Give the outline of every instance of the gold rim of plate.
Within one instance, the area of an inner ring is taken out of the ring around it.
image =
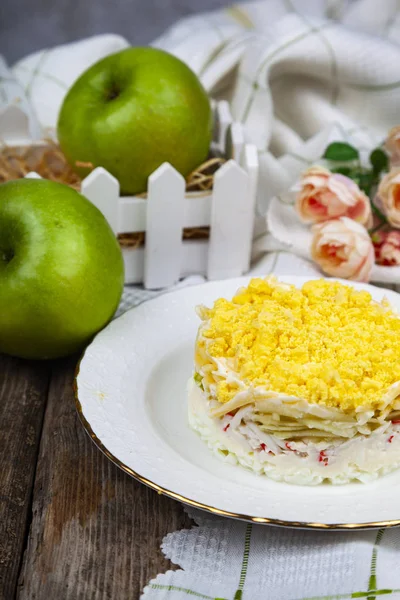
[[[201,509],[216,515],[228,517],[257,524],[267,524],[290,528],[330,530],[370,529],[385,528],[400,526],[400,519],[385,521],[358,523],[346,523],[328,524],[316,522],[311,522],[289,521],[266,517],[258,517],[226,511],[197,501],[167,489],[146,478],[125,464],[112,454],[93,431],[83,412],[82,406],[78,396],[78,385],[77,380],[79,375],[81,363],[85,355],[85,351],[78,362],[75,372],[73,387],[76,409],[81,422],[85,430],[95,444],[107,458],[123,471],[135,479],[161,494],[193,507]]]

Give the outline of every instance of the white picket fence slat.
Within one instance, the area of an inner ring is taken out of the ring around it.
[[[29,130],[29,121],[28,116],[19,106],[13,105],[8,105],[4,108],[0,106],[0,144],[5,144],[8,146],[17,146],[31,143],[31,138]]]
[[[226,158],[230,158],[241,164],[242,160],[242,153],[245,142],[244,137],[243,126],[239,123],[232,123],[230,127],[226,130],[225,151]]]
[[[146,242],[146,248],[144,266],[144,285],[149,288],[166,287],[171,285],[178,281],[180,277],[182,260],[182,236],[184,209],[185,179],[168,163],[164,163],[154,172],[150,175],[148,183]]]
[[[102,167],[99,167],[94,170],[82,181],[81,188],[81,193],[93,203],[103,214],[107,220],[115,234],[119,233],[118,228],[119,195],[120,187],[118,180]]]
[[[219,102],[217,106],[216,112],[216,116],[215,120],[216,126],[214,131],[215,139],[216,144],[220,151],[224,153],[225,149],[227,131],[232,122],[232,117],[230,111],[229,103],[225,100]]]
[[[250,221],[249,213],[251,209],[248,196],[248,175],[235,161],[230,160],[217,171],[214,177],[213,201],[211,211],[211,224],[209,244],[208,267],[207,271],[209,279],[222,279],[240,275],[247,258],[247,237],[244,225]]]

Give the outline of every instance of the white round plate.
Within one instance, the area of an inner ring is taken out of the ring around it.
[[[338,529],[382,527],[400,525],[400,470],[368,484],[354,483],[341,486],[321,485],[313,487],[292,485],[273,481],[237,466],[226,464],[213,455],[206,445],[188,425],[186,385],[192,372],[194,343],[199,321],[194,307],[201,302],[210,306],[217,297],[231,297],[239,287],[247,284],[249,277],[231,280],[214,282],[169,293],[138,306],[112,322],[96,337],[83,356],[75,384],[77,409],[85,428],[99,448],[124,471],[156,490],[180,501],[217,514],[251,521],[292,527]],[[368,289],[378,301],[385,295],[400,310],[400,296],[394,292],[361,284],[354,284],[355,288]],[[300,286],[308,279],[299,277],[279,277],[282,281]]]

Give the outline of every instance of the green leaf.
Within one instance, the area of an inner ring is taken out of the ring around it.
[[[341,142],[332,142],[326,149],[323,158],[334,161],[344,162],[356,160],[359,158],[359,153],[357,149],[347,143]]]
[[[333,168],[332,171],[334,173],[338,173],[347,176],[351,177],[352,173],[353,172],[351,168],[343,166],[341,166],[339,167]]]
[[[368,173],[363,173],[359,175],[358,182],[359,187],[369,196],[371,192],[372,186],[374,185],[375,181],[375,175],[371,172],[366,172]]]
[[[389,160],[387,155],[381,148],[377,148],[371,152],[369,159],[372,166],[375,174],[379,174],[383,171],[387,171],[389,167]]]

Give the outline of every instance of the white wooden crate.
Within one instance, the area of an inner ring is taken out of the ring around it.
[[[185,179],[168,163],[162,164],[148,179],[147,199],[120,195],[119,182],[103,168],[97,167],[82,182],[81,192],[103,213],[116,234],[146,232],[145,247],[123,249],[126,283],[142,283],[146,288],[155,289],[172,285],[180,278],[189,274],[202,274],[212,280],[240,276],[249,269],[253,234],[258,165],[256,146],[245,143],[242,126],[232,121],[228,103],[223,101],[214,105],[214,128],[212,148],[229,160],[215,172],[213,190],[209,192],[185,192]],[[182,240],[182,228],[205,227],[210,227],[209,239]]]

